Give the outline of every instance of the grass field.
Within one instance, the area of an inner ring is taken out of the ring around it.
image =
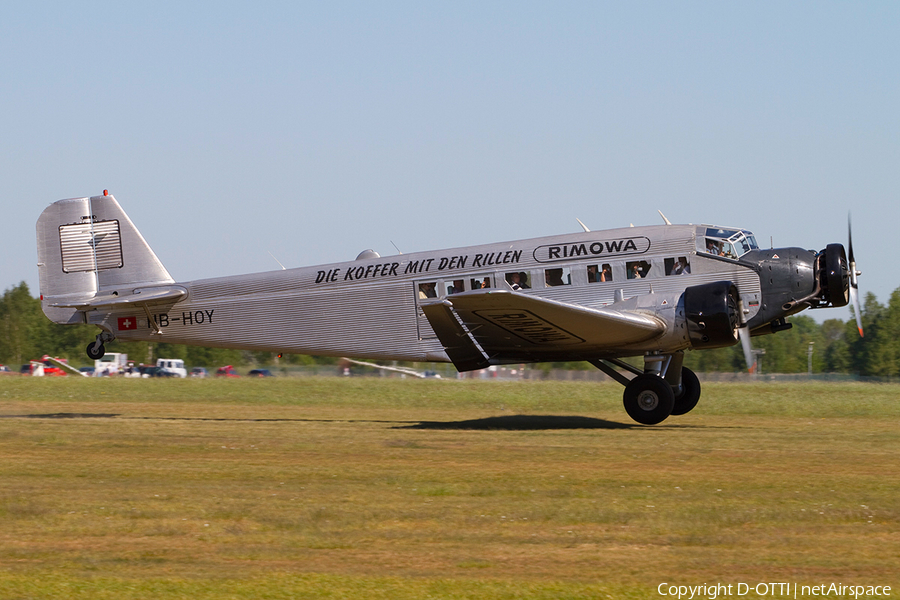
[[[87,380],[7,377],[0,382],[0,598],[153,599],[348,598],[660,598],[657,586],[775,582],[891,586],[896,598],[900,590],[900,386],[865,384],[709,384],[696,411],[650,428],[633,424],[624,412],[618,384],[312,378],[285,380]]]

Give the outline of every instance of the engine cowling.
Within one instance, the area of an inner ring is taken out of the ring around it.
[[[824,259],[823,268],[819,275],[820,285],[822,290],[821,298],[834,307],[842,307],[848,305],[850,298],[850,275],[848,263],[844,247],[840,244],[830,244],[820,254]]]
[[[706,349],[731,346],[738,342],[739,336],[738,330],[741,323],[739,312],[739,295],[736,287],[732,281],[721,281],[688,287],[683,294],[685,315],[691,346],[696,349]]]

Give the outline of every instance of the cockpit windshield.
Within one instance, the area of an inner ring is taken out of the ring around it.
[[[758,245],[752,232],[745,230],[741,230],[711,227],[706,227],[702,239],[703,246],[700,250],[707,253],[734,259],[738,259],[751,250],[758,249]]]

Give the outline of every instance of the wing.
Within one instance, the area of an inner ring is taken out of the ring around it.
[[[423,311],[450,358],[460,371],[479,369],[494,364],[564,360],[583,360],[607,353],[626,345],[651,339],[663,333],[666,324],[651,315],[604,308],[594,309],[505,290],[481,290],[456,295],[444,300],[423,306]]]

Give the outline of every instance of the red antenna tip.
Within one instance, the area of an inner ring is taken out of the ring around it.
[[[103,196],[108,196],[109,194],[108,190],[104,189],[103,192]]]

